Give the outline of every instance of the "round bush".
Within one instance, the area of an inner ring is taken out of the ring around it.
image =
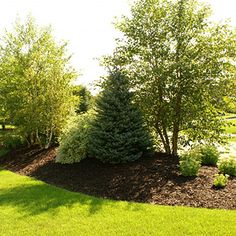
[[[236,176],[236,158],[234,157],[229,157],[227,158],[222,158],[218,161],[217,165],[220,172],[224,174],[227,174],[231,176]]]
[[[180,170],[182,175],[185,176],[196,176],[198,172],[201,165],[201,155],[199,151],[193,150],[188,152],[187,152],[181,155],[180,160]]]
[[[72,163],[79,162],[87,157],[88,149],[89,132],[90,122],[93,116],[89,113],[84,113],[86,114],[79,115],[79,117],[66,128],[59,141],[60,145],[58,149],[58,153],[56,158],[56,162],[64,164],[68,164]]]
[[[219,157],[219,153],[216,147],[207,145],[205,146],[204,146],[200,148],[202,163],[202,165],[216,165],[216,164],[218,161]]]
[[[228,182],[228,177],[230,176],[226,174],[226,175],[221,174],[217,174],[217,176],[216,174],[213,182],[213,185],[218,188],[222,188],[226,186]]]

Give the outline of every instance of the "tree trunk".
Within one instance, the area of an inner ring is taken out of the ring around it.
[[[166,128],[163,127],[163,133],[166,143],[166,151],[169,155],[171,152],[171,150],[170,143]]]
[[[156,126],[157,127],[155,127],[157,131],[157,132],[159,135],[163,144],[164,148],[166,153],[170,154],[171,153],[171,149],[169,144],[169,140],[167,136],[167,141],[165,135],[163,134],[159,126],[158,125],[157,123]]]
[[[182,76],[181,65],[181,56],[183,36],[181,35],[183,26],[182,21],[182,20],[184,9],[185,0],[181,0],[180,2],[179,0],[178,19],[178,33],[176,37],[177,39],[176,58],[176,66],[177,64],[176,76],[178,88],[176,92],[176,100],[174,114],[175,112],[175,118],[173,124],[172,144],[172,153],[173,155],[177,155],[178,147],[178,139],[180,126],[181,106],[182,96],[181,92],[182,88],[181,80]]]
[[[177,155],[178,147],[178,140],[180,125],[181,108],[181,104],[182,98],[181,91],[178,91],[177,97],[176,100],[175,114],[175,118],[173,126],[172,143],[172,153],[173,155]]]
[[[179,130],[178,130],[179,128],[177,124],[174,124],[173,132],[172,141],[172,153],[173,155],[177,155],[178,147],[178,138]]]
[[[38,129],[36,129],[36,139],[41,149],[43,147],[42,144],[41,140],[39,136]]]
[[[53,135],[53,127],[52,129],[51,127],[49,136],[48,141],[45,146],[45,149],[48,149],[50,147]]]

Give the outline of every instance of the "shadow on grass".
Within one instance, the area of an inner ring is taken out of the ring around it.
[[[33,216],[38,215],[44,213],[48,213],[52,215],[56,215],[62,206],[64,210],[71,210],[76,204],[76,211],[80,212],[81,211],[88,216],[90,216],[97,213],[101,210],[103,206],[107,206],[117,208],[121,208],[125,210],[137,211],[144,210],[144,207],[140,204],[141,205],[133,204],[128,202],[120,204],[120,202],[116,202],[111,200],[99,199],[100,198],[93,197],[78,193],[74,193],[52,186],[41,183],[32,184],[23,184],[19,186],[10,188],[2,189],[0,187],[0,206],[8,206],[17,207],[19,211],[21,211],[23,216]]]
[[[46,212],[52,214],[56,214],[60,207],[64,207],[69,208],[76,204],[78,208],[86,209],[89,215],[93,214],[100,210],[103,204],[109,204],[109,202],[104,201],[100,199],[79,194],[71,193],[52,186],[47,185],[43,184],[27,184],[11,188],[4,189],[0,189],[0,206],[11,206],[16,207],[26,215],[37,215]]]

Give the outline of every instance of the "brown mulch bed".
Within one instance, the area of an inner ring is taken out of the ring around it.
[[[25,175],[31,176],[44,181],[47,183],[62,187],[69,190],[76,191],[99,197],[140,202],[146,202],[154,204],[171,205],[177,205],[212,208],[236,209],[236,178],[230,178],[228,185],[223,189],[216,189],[212,187],[213,180],[214,176],[218,171],[216,167],[208,167],[204,166],[200,170],[198,177],[194,178],[190,178],[182,177],[178,170],[178,160],[172,156],[164,154],[158,153],[151,157],[143,157],[139,160],[132,163],[115,165],[109,164],[104,164],[95,159],[86,159],[76,164],[61,164],[55,163],[56,149],[52,148],[48,150],[42,150],[35,148],[28,149],[24,148],[19,150],[15,150],[0,158],[0,165],[9,170]]]

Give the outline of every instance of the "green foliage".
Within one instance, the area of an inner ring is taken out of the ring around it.
[[[62,163],[62,164],[79,162],[83,159],[85,159],[88,155],[88,144],[89,138],[90,124],[93,117],[93,115],[90,111],[90,113],[87,113],[79,115],[73,122],[68,125],[61,136],[59,143],[60,145],[58,149],[58,153],[56,158],[56,162]]]
[[[184,131],[186,140],[198,141],[202,140],[222,142],[220,135],[223,131],[222,127],[224,123],[223,119],[218,118],[217,113],[219,106],[219,102],[226,93],[227,85],[235,77],[236,37],[235,30],[225,23],[216,24],[210,21],[211,11],[209,7],[196,0],[179,0],[175,1],[163,0],[137,0],[132,7],[130,17],[124,17],[115,25],[125,36],[118,41],[118,45],[113,55],[104,59],[104,65],[116,65],[125,68],[135,92],[135,98],[144,112],[149,126],[153,128],[160,139],[166,152],[177,154],[179,137],[179,132]]]
[[[8,150],[10,150],[18,147],[26,143],[25,139],[21,135],[16,133],[17,132],[12,131],[8,133],[9,134],[4,135],[3,141],[2,143],[4,147]]]
[[[31,17],[24,23],[17,21],[12,32],[6,32],[2,38],[0,50],[0,100],[3,100],[5,116],[7,115],[13,125],[17,126],[30,145],[39,144],[47,148],[50,144],[54,136],[58,135],[65,123],[68,116],[73,110],[71,85],[71,81],[76,78],[76,73],[70,66],[70,57],[66,55],[67,43],[57,43],[53,37],[50,28],[42,28],[37,26]]]
[[[213,182],[213,185],[218,188],[222,188],[226,186],[228,182],[228,179],[229,175],[225,174],[227,175],[221,174],[216,174]]]
[[[1,157],[7,154],[8,153],[8,149],[4,148],[1,148],[0,151],[0,157]]]
[[[224,103],[225,107],[224,105],[224,111],[228,113],[236,113],[236,104],[235,91],[233,91],[233,97],[232,94],[227,94],[231,96],[227,96],[223,97],[223,100],[225,104]],[[230,90],[229,91],[230,93]]]
[[[77,114],[83,113],[88,111],[91,107],[92,103],[92,96],[90,92],[85,86],[81,85],[74,85],[73,88],[73,95],[75,96],[76,100],[76,104],[75,106],[76,110],[75,110]]]
[[[200,147],[201,157],[202,166],[203,165],[216,165],[216,164],[218,161],[220,155],[216,147],[214,146],[207,145]]]
[[[180,166],[180,171],[183,176],[196,176],[198,172],[200,167],[201,167],[201,153],[198,151],[200,150],[193,150],[186,152],[181,155],[180,158],[180,162],[179,160]]]
[[[227,174],[231,176],[236,176],[236,158],[234,157],[229,157],[227,158],[222,158],[218,161],[217,165],[220,172],[224,174]]]
[[[118,70],[114,69],[114,71],[110,72],[110,76],[106,79],[102,85],[103,90],[97,99],[96,110],[97,114],[92,124],[89,150],[90,148],[91,155],[99,159],[104,162],[119,163],[133,161],[141,157],[143,153],[152,146],[149,134],[143,122],[142,115],[136,104],[133,103],[133,94],[129,90],[129,86],[127,78]]]

